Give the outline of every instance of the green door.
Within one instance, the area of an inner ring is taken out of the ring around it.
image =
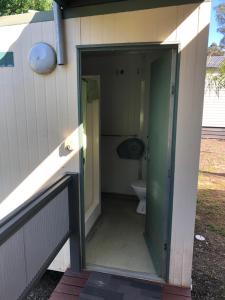
[[[168,217],[170,193],[171,155],[174,100],[173,89],[174,91],[176,55],[175,50],[168,50],[158,59],[152,63],[151,68],[150,103],[149,113],[148,156],[147,196],[146,221],[146,230],[145,234],[147,243],[150,249],[151,256],[158,275],[165,278],[166,272],[168,241]]]

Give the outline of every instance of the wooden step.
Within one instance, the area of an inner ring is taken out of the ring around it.
[[[49,300],[78,300],[81,291],[84,287],[89,277],[90,273],[90,272],[85,271],[78,273],[76,273],[68,269],[64,274],[58,284],[51,296]]]
[[[129,278],[107,274],[99,273],[93,273],[85,271],[78,273],[72,272],[69,268],[64,274],[56,288],[52,294],[49,300],[77,300],[81,298],[84,299],[94,297],[93,299],[111,299],[113,293],[115,294],[119,294],[127,299],[130,294],[128,293],[134,293],[140,290],[140,296],[143,290],[143,295],[149,293],[156,297],[157,299],[168,300],[191,300],[191,293],[190,289],[163,284],[156,283],[142,280]],[[94,283],[99,282],[95,280],[92,283],[92,277],[97,275],[101,280],[101,282],[105,282],[104,288],[97,284],[96,289]],[[93,288],[95,293],[90,295],[90,290],[93,290]],[[111,283],[111,279],[113,284],[113,290],[111,287]],[[112,277],[109,281],[107,278],[111,276]],[[92,289],[88,287],[91,284]],[[86,293],[88,293],[86,297]]]

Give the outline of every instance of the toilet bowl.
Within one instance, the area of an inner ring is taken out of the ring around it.
[[[133,182],[131,185],[132,188],[136,194],[139,200],[139,203],[136,211],[140,214],[146,214],[146,182],[142,180],[140,180]]]

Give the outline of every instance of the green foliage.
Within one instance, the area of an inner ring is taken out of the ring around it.
[[[217,31],[221,33],[223,36],[223,37],[220,42],[220,46],[221,48],[225,48],[225,3],[220,3],[216,8],[216,17],[218,25],[218,27]]]
[[[213,43],[209,46],[211,47],[208,47],[208,56],[219,56],[224,55],[224,53],[223,49],[220,49],[222,48],[215,43]]]
[[[0,16],[6,15],[10,15],[24,13],[28,12],[28,10],[35,10],[39,11],[50,10],[52,6],[52,0],[0,0]]]
[[[217,31],[221,33],[223,37],[220,42],[219,46],[215,43],[212,44],[208,49],[208,55],[211,56],[219,56],[224,55],[225,45],[225,0],[224,3],[219,4],[215,9],[216,9],[216,17],[218,25]],[[225,88],[225,64],[223,64],[219,69],[217,74],[210,74],[210,72],[207,76],[208,87],[212,88],[218,92],[219,94],[220,89]]]
[[[214,89],[218,94],[220,90],[225,88],[225,63],[223,63],[219,69],[218,72],[218,74],[207,74],[207,76],[208,88],[213,89]]]

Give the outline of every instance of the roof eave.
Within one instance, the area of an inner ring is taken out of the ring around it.
[[[55,0],[60,6],[64,8],[79,7],[90,6],[94,5],[109,4],[109,5],[113,3],[124,2],[130,3],[130,5],[134,5],[135,0]],[[148,0],[148,5],[155,7],[169,6],[178,5],[182,5],[187,4],[204,2],[204,0],[156,0]]]

